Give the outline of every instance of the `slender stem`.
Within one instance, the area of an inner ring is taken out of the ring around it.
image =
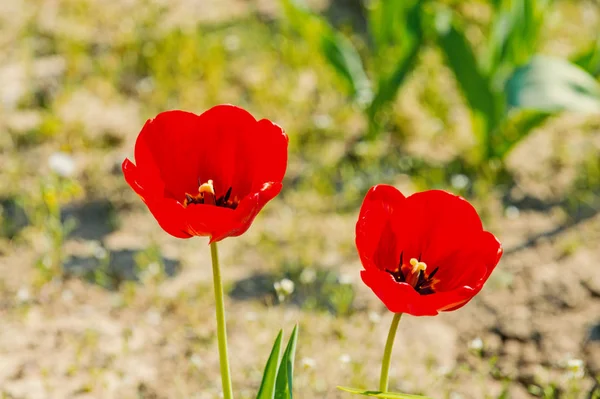
[[[222,381],[224,399],[232,399],[233,397],[231,380],[228,354],[226,328],[224,304],[224,297],[221,279],[218,255],[217,244],[215,242],[210,244],[211,249],[211,253],[213,273],[214,289],[216,305],[217,332],[220,363],[220,369]]]
[[[402,313],[395,313],[391,324],[385,348],[383,357],[381,370],[380,385],[379,390],[382,392],[387,392],[388,388],[388,381],[391,358],[392,351],[397,329],[402,315]]]

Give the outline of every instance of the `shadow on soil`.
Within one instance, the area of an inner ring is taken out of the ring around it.
[[[327,311],[332,314],[341,316],[348,315],[359,309],[354,304],[355,293],[352,284],[344,281],[343,277],[333,271],[322,268],[286,269],[281,273],[263,273],[255,274],[247,278],[237,281],[229,292],[229,296],[235,300],[258,300],[266,305],[287,304],[300,307],[305,310],[318,311]],[[288,279],[294,284],[291,291],[284,286],[276,290],[276,285],[284,279]]]
[[[65,274],[81,277],[91,283],[99,285],[109,290],[116,290],[124,281],[140,281],[147,278],[152,278],[171,277],[178,273],[180,266],[179,261],[153,254],[149,258],[148,251],[137,251],[127,249],[108,252],[100,256],[92,256],[84,257],[76,256],[70,257],[64,265]]]

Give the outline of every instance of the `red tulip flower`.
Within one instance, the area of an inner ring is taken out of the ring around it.
[[[364,269],[361,273],[362,281],[370,287],[391,312],[411,314],[415,316],[434,315],[441,311],[450,311],[462,307],[479,292],[502,256],[501,243],[490,233],[483,230],[481,221],[475,209],[464,199],[444,191],[434,190],[419,193],[406,197],[392,186],[378,185],[370,189],[363,202],[356,228],[356,244]]]
[[[128,159],[124,161],[122,167],[126,181],[142,199],[163,229],[174,237],[210,236],[210,242],[217,242],[227,237],[238,236],[246,231],[262,207],[280,192],[287,165],[288,137],[280,127],[266,119],[258,121],[245,110],[231,105],[218,105],[199,115],[182,111],[170,111],[161,113],[155,118],[147,121],[137,139],[135,147],[135,164]]]

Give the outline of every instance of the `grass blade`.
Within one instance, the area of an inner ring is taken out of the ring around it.
[[[293,399],[293,370],[298,334],[298,326],[296,325],[293,330],[282,358],[277,377],[275,393],[275,399]]]
[[[364,69],[362,61],[358,52],[350,40],[343,35],[337,32],[330,32],[330,34],[323,34],[321,42],[321,49],[325,57],[336,71],[339,76],[343,78],[348,88],[350,94],[357,103],[364,106],[370,103],[372,99],[372,94],[371,83]]]
[[[275,341],[270,355],[268,359],[264,370],[262,382],[257,395],[257,399],[273,399],[275,390],[278,367],[279,360],[281,349],[282,333],[281,329]]]
[[[486,159],[491,155],[490,134],[497,126],[503,111],[504,102],[501,94],[495,94],[492,89],[492,83],[490,77],[483,73],[478,63],[473,50],[463,31],[450,11],[442,10],[436,16],[437,41],[444,55],[448,65],[454,74],[461,90],[472,112],[474,127],[478,137],[481,150],[481,156]]]
[[[596,77],[600,76],[600,34],[597,39],[590,47],[590,48],[574,57],[572,62],[580,67],[593,76]]]
[[[385,61],[392,59],[396,60],[389,72],[384,70],[384,64],[378,68],[379,77],[376,94],[368,110],[369,117],[373,123],[379,110],[395,99],[397,93],[407,76],[416,66],[417,57],[423,41],[423,32],[421,20],[423,1],[401,2],[393,0],[382,0],[379,6],[381,10],[380,25],[385,23],[398,27],[393,31],[380,33],[378,52],[385,55]],[[401,51],[394,52],[390,47],[400,42]],[[371,25],[376,24],[376,18],[372,16]],[[397,16],[396,20],[388,21]]]

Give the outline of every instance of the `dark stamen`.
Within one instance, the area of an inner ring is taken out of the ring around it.
[[[428,276],[427,278],[430,279],[432,279],[439,269],[439,267],[436,267]]]
[[[229,199],[231,194],[232,188],[233,187],[229,187],[229,188],[226,193],[223,199],[223,202],[226,203]]]

